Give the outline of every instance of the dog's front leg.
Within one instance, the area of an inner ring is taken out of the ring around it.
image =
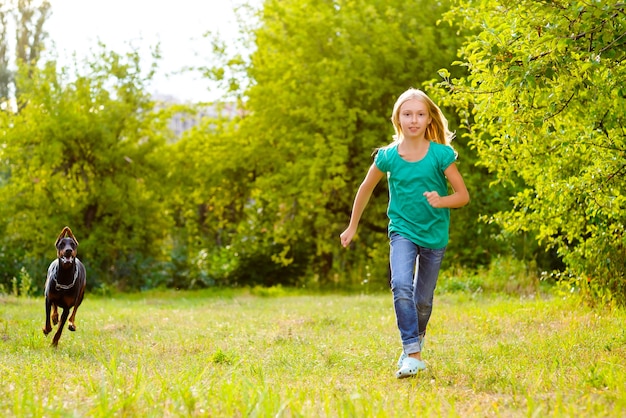
[[[74,331],[76,330],[75,319],[76,313],[78,306],[79,305],[74,305],[73,309],[68,321],[68,328],[70,331]]]
[[[58,318],[59,318],[57,305],[54,303],[52,303],[52,311],[51,320],[53,325],[57,325],[58,323]]]
[[[51,323],[50,321],[51,305],[52,305],[50,301],[46,297],[45,304],[45,312],[46,310],[45,325],[43,331],[44,335],[47,335],[52,329]]]

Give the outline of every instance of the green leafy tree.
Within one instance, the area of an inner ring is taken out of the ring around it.
[[[355,247],[365,245],[361,251],[342,251],[338,237],[347,223],[355,192],[371,161],[369,157],[374,149],[390,142],[392,129],[389,118],[396,96],[410,86],[418,86],[437,75],[437,70],[451,61],[461,40],[450,25],[436,25],[448,6],[447,2],[415,1],[408,14],[405,1],[359,0],[345,1],[267,0],[259,14],[258,26],[251,28],[255,48],[249,61],[234,59],[212,73],[236,88],[232,75],[243,67],[250,83],[241,94],[245,104],[244,115],[237,123],[236,140],[229,143],[217,165],[221,166],[227,158],[237,167],[237,186],[230,189],[244,192],[237,200],[238,223],[229,243],[242,261],[248,259],[248,273],[266,267],[265,276],[279,276],[282,266],[293,266],[289,276],[297,280],[308,273],[321,282],[334,282],[336,273],[348,266],[359,264],[379,277],[386,277],[387,260],[385,186],[379,187],[363,220]],[[368,260],[359,259],[367,252]]]
[[[254,180],[247,164],[248,158],[245,141],[235,134],[239,118],[226,116],[205,119],[202,124],[183,134],[180,140],[168,147],[168,205],[175,227],[172,237],[174,248],[169,286],[187,288],[237,284],[238,278],[231,274],[239,266],[239,254],[230,245],[234,239],[239,223],[244,222],[244,208],[248,201],[249,189]],[[176,111],[193,115],[195,110],[187,108],[177,108]],[[226,111],[217,105],[220,114]]]
[[[512,199],[512,209],[496,213],[491,219],[512,233],[529,232],[547,247],[556,249],[573,276],[581,279],[585,289],[591,289],[593,295],[626,303],[626,234],[626,136],[623,129],[626,113],[626,7],[623,2],[541,2],[525,0],[515,3],[485,0],[481,1],[461,1],[447,16],[450,21],[479,32],[465,43],[461,51],[462,64],[471,74],[459,78],[443,73],[451,104],[459,109],[471,131],[469,136],[480,157],[480,164],[493,173],[495,183],[523,185]]]
[[[8,267],[3,273],[3,281],[10,280],[11,270],[20,269],[9,260],[26,265],[33,277],[41,276],[54,254],[53,244],[59,231],[67,225],[73,229],[80,243],[79,253],[89,269],[90,286],[105,283],[131,289],[152,284],[145,273],[149,262],[163,260],[164,242],[169,225],[160,184],[165,175],[160,150],[165,141],[167,120],[152,111],[152,103],[144,90],[145,81],[150,79],[153,69],[147,75],[140,70],[138,53],[118,54],[105,51],[86,64],[87,75],[69,73],[68,68],[58,69],[52,62],[39,69],[23,66],[16,80],[23,108],[18,112],[3,112],[0,117],[1,142],[0,159],[7,177],[0,190],[0,213],[2,236],[0,242],[0,254]]]

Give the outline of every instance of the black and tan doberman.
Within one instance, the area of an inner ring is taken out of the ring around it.
[[[68,329],[72,332],[76,330],[75,320],[76,312],[83,299],[86,285],[86,270],[81,261],[76,257],[78,243],[70,228],[66,226],[59,235],[56,241],[57,258],[51,263],[48,269],[44,292],[46,317],[43,332],[46,336],[52,329],[52,325],[59,325],[52,341],[52,346],[57,346],[71,308],[73,308],[69,321]],[[59,323],[58,307],[63,309]]]

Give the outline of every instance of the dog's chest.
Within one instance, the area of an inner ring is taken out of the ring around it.
[[[62,268],[60,264],[59,259],[55,259],[50,265],[48,269],[45,291],[47,296],[52,292],[73,294],[78,280],[80,277],[80,262],[76,257],[74,262],[71,267]]]

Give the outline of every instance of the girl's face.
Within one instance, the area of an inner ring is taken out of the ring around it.
[[[430,115],[426,104],[418,99],[409,99],[401,105],[399,113],[399,120],[402,132],[404,138],[409,139],[423,139],[425,135],[426,130],[432,119]]]

